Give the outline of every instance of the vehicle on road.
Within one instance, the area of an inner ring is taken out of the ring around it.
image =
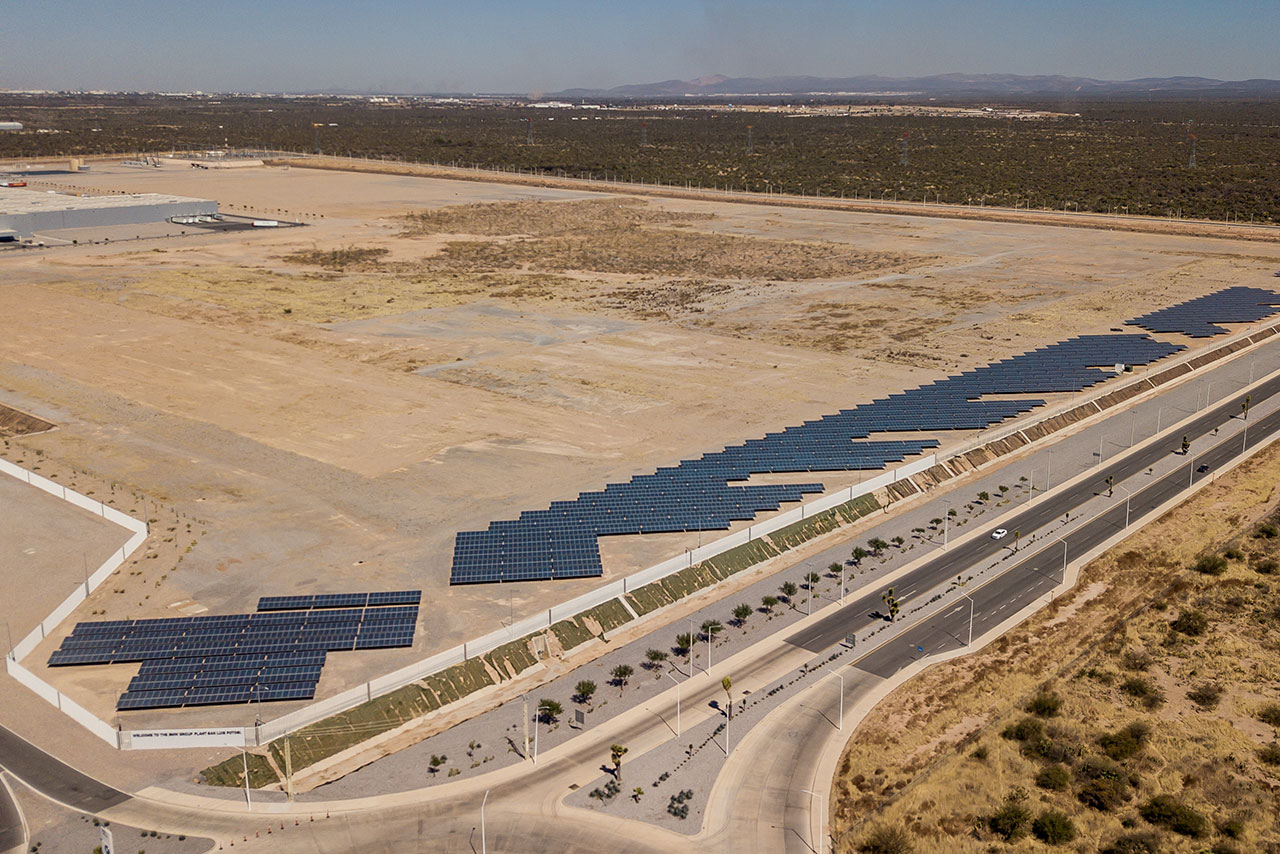
[[[1000,528],[992,531],[991,538],[994,540],[999,540],[1005,537],[1008,533],[1006,529]]]
[[[1203,473],[1209,471],[1209,466],[1206,464],[1201,464],[1197,469],[1197,473]]]

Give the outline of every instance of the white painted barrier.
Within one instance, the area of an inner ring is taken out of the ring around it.
[[[147,730],[135,730],[121,734],[121,749],[167,749],[233,747],[243,748],[249,744],[246,728],[224,728],[217,729]]]
[[[22,666],[21,661],[29,654],[99,586],[143,544],[147,537],[147,524],[104,504],[5,460],[0,459],[0,473],[6,474],[131,531],[132,535],[120,549],[114,552],[80,584],[31,632],[17,643],[6,657],[6,671],[18,681],[94,734],[113,746],[119,746],[119,735],[116,730]]]

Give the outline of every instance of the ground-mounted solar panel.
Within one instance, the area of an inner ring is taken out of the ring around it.
[[[252,614],[79,623],[49,659],[50,666],[62,666],[140,662],[138,672],[116,706],[120,710],[130,710],[312,698],[329,652],[412,646],[421,591],[388,591],[384,593],[323,594],[322,604],[303,611],[269,611]],[[317,597],[262,597],[279,606],[304,599],[313,605]],[[364,607],[374,595],[380,597],[376,607]],[[362,635],[368,642],[358,647]]]
[[[450,584],[472,584],[596,577],[603,573],[598,546],[599,536],[726,530],[736,521],[746,521],[826,489],[822,483],[797,483],[768,486],[743,485],[753,475],[878,470],[941,446],[938,438],[881,441],[870,438],[875,433],[919,433],[952,430],[981,430],[1046,404],[1041,394],[1079,392],[1115,377],[1114,364],[1146,365],[1186,348],[1139,334],[1078,336],[826,416],[718,451],[593,491],[582,491],[575,500],[553,501],[546,510],[525,511],[516,519],[491,522],[487,530],[457,533]],[[989,395],[1022,395],[1016,399],[987,399]]]

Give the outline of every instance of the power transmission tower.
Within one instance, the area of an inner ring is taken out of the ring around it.
[[[747,125],[747,146],[746,151],[748,155],[752,154],[753,152],[752,125]]]
[[[523,118],[522,120],[526,125],[527,128],[526,143],[531,145],[533,144],[532,127],[531,118]]]
[[[1188,165],[1189,170],[1196,168],[1196,148],[1197,138],[1195,134],[1189,134],[1190,138],[1191,146]]]
[[[647,122],[642,121],[641,147],[647,146]]]

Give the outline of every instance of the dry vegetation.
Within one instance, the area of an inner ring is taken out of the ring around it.
[[[1087,567],[1075,592],[979,654],[928,671],[878,706],[846,749],[836,783],[834,826],[842,851],[955,852],[1042,850],[1133,852],[1280,852],[1277,793],[1280,789],[1280,641],[1279,539],[1274,485],[1280,477],[1280,452],[1273,448]]]

